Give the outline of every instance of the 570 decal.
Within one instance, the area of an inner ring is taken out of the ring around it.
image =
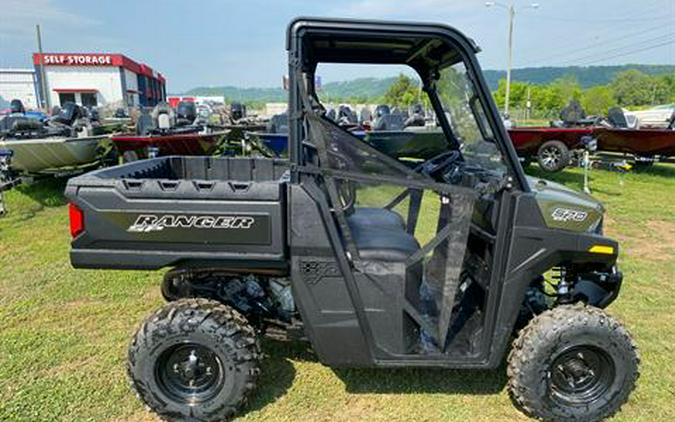
[[[576,210],[564,208],[556,208],[551,215],[552,219],[556,221],[568,221],[579,222],[583,221],[587,218],[588,214],[587,212]]]
[[[141,233],[161,231],[167,228],[184,228],[207,229],[248,229],[252,227],[255,222],[255,218],[250,216],[220,216],[198,215],[173,215],[169,214],[160,216],[151,214],[141,214],[131,226],[127,230],[128,232]]]

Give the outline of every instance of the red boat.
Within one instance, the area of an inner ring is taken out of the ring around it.
[[[582,147],[582,138],[593,134],[594,129],[590,127],[562,128],[551,127],[522,127],[518,128],[512,128],[508,130],[512,142],[519,156],[528,161],[536,159],[545,171],[555,172],[563,169],[569,164],[571,157],[571,151]]]
[[[593,137],[598,141],[598,151],[628,153],[643,158],[652,158],[659,155],[662,158],[675,156],[675,130],[653,129],[633,129],[611,128],[597,127],[593,129]]]
[[[217,131],[219,132],[203,133],[196,132],[188,133],[157,135],[146,135],[124,134],[113,136],[111,139],[117,149],[126,161],[132,161],[136,159],[148,158],[152,156],[181,155],[188,155],[192,156],[203,155],[210,155],[216,150],[228,132],[226,131]]]

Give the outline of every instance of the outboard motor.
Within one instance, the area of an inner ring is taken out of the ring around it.
[[[576,100],[572,99],[565,108],[564,107],[560,113],[560,118],[562,121],[564,127],[576,126],[582,121],[586,118],[586,114],[583,108],[580,103]]]
[[[127,111],[123,108],[117,108],[114,113],[113,117],[116,118],[125,118],[129,117]]]
[[[80,107],[76,103],[72,102],[66,102],[63,106],[58,115],[52,117],[52,121],[63,125],[72,126],[76,120],[82,117],[83,113]]]
[[[92,107],[90,108],[89,109],[89,119],[93,122],[99,122],[100,120],[100,115],[97,108],[93,107]]]
[[[233,102],[230,106],[230,110],[231,120],[236,121],[246,117],[247,114],[246,107],[244,104],[237,102]]]
[[[191,125],[195,120],[197,116],[196,107],[193,102],[186,102],[182,101],[178,103],[176,110],[176,126],[182,126]]]

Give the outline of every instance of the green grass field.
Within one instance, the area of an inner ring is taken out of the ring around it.
[[[159,289],[162,273],[72,270],[68,260],[69,240],[66,204],[62,196],[63,182],[53,181],[18,188],[7,195],[9,214],[0,221],[0,421],[124,421],[155,420],[130,393],[124,371],[127,342],[136,326],[150,311],[162,305]],[[346,420],[390,421],[424,420],[457,421],[526,419],[511,404],[506,392],[504,367],[494,371],[408,370],[332,370],[321,365],[307,346],[264,341],[266,356],[257,393],[242,415],[243,420],[305,421]],[[637,390],[615,420],[630,421],[675,421],[675,214],[675,167],[660,165],[649,170],[625,176],[622,186],[618,173],[593,172],[594,194],[607,206],[606,232],[622,243],[620,263],[625,275],[625,284],[618,300],[608,310],[627,324],[641,349],[642,373]],[[580,190],[582,178],[579,170],[569,170],[552,178]],[[541,177],[535,166],[530,171]]]

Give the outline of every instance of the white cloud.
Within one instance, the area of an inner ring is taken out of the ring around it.
[[[101,23],[98,21],[84,16],[69,10],[63,3],[59,4],[52,0],[2,0],[2,5],[0,8],[0,36],[4,38],[19,37],[24,37],[35,32],[35,24],[42,24],[58,25],[64,28],[75,28],[92,26]]]

